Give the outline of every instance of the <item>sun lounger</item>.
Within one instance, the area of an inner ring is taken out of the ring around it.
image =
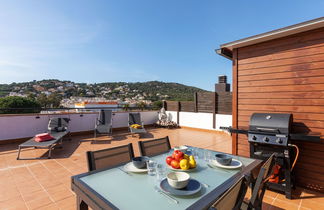
[[[59,144],[62,144],[63,138],[65,136],[70,132],[67,129],[68,124],[69,120],[68,118],[51,118],[48,125],[48,133],[55,139],[46,141],[40,142],[35,141],[35,137],[34,137],[27,141],[19,145],[18,152],[17,160],[22,159],[45,159],[40,157],[38,158],[20,158],[21,149],[24,148],[31,148],[31,147],[35,149],[47,149],[49,150],[47,159],[51,158],[51,150],[56,146]]]

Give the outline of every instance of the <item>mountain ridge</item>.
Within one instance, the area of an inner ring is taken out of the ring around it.
[[[193,100],[194,94],[196,92],[207,92],[207,90],[174,82],[151,81],[143,82],[109,82],[93,83],[91,84],[74,82],[65,80],[51,79],[44,79],[44,80],[25,82],[6,84],[0,84],[0,98],[9,95],[34,96],[38,96],[42,94],[48,95],[55,94],[61,95],[64,98],[68,98],[72,96],[81,97],[103,97],[112,100],[123,100],[127,99],[140,100],[149,100],[153,101],[162,100],[172,100],[187,101]]]

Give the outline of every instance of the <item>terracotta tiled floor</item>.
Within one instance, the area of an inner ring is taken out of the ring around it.
[[[14,144],[0,145],[0,209],[76,209],[74,193],[70,189],[71,176],[77,174],[82,173],[87,171],[85,152],[89,150],[95,150],[122,145],[132,142],[134,147],[135,155],[139,154],[137,143],[138,137],[132,137],[124,132],[115,132],[112,137],[101,136],[95,140],[90,136],[74,136],[71,141],[65,141],[62,148],[54,149],[52,155],[53,159],[45,160],[16,160],[18,144]],[[163,137],[167,135],[170,137],[172,147],[185,144],[225,152],[231,152],[231,138],[226,134],[222,134],[186,129],[177,129],[173,130],[163,129],[149,129],[149,133],[144,136],[141,140]],[[267,192],[264,199],[264,209],[324,209],[324,198],[321,194],[301,189],[296,189],[296,199],[292,200],[285,199],[283,195],[268,191]],[[45,150],[39,150],[27,149],[22,152],[21,157],[30,157],[46,155]]]

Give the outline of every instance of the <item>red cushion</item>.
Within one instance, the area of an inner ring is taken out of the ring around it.
[[[38,134],[36,135],[34,140],[38,142],[49,141],[47,140],[52,140],[55,138],[53,137],[48,133],[40,133],[42,134]]]

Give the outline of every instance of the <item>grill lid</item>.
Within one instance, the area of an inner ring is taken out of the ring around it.
[[[272,133],[277,133],[286,134],[290,133],[291,129],[292,119],[292,114],[271,113],[254,113],[253,115],[252,113],[250,120],[249,131]]]

